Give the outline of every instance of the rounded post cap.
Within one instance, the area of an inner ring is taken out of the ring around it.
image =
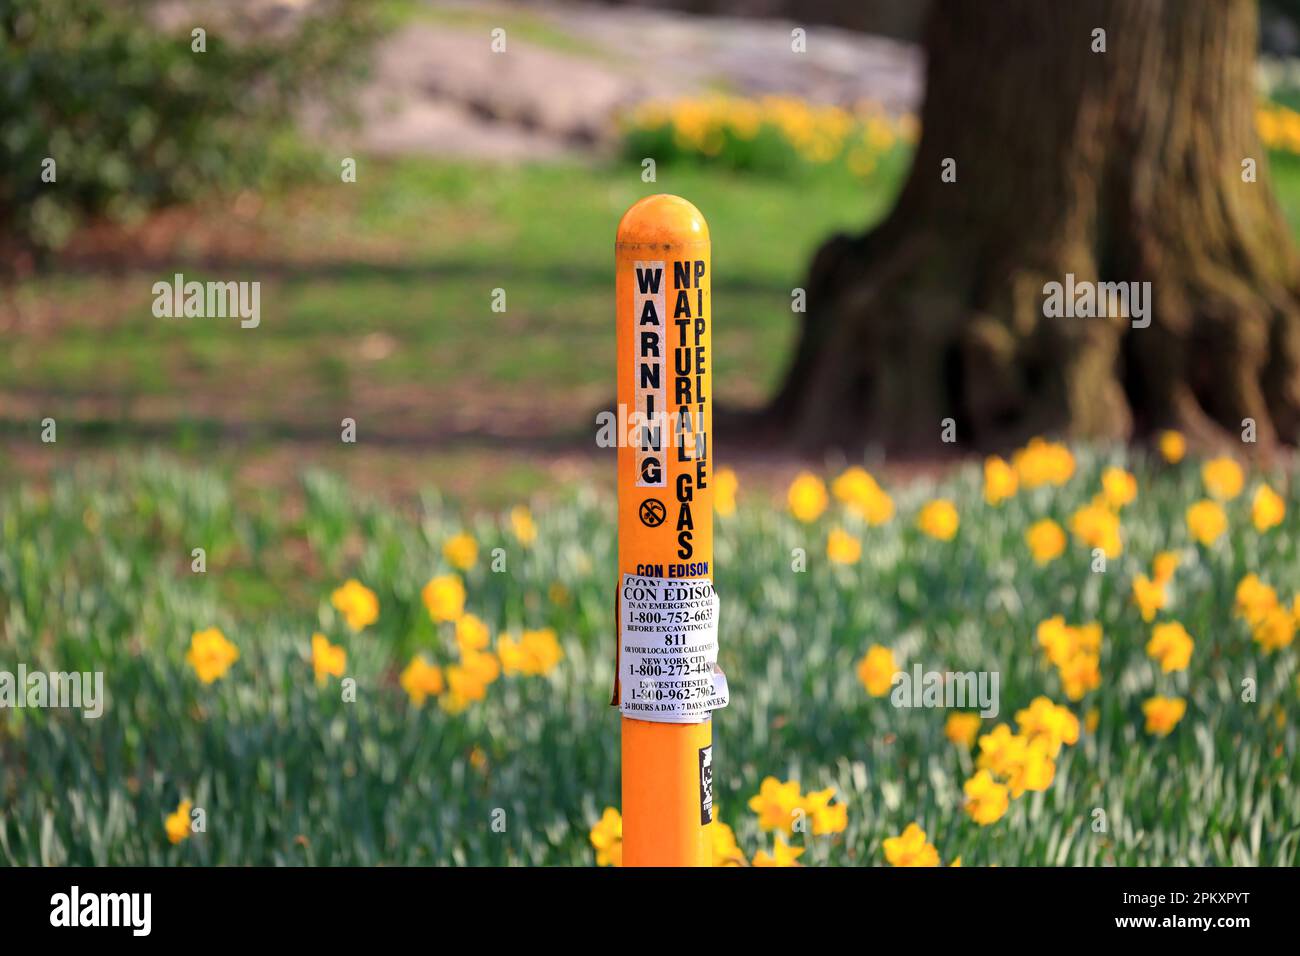
[[[616,241],[618,245],[653,245],[709,242],[709,230],[704,217],[694,205],[681,197],[669,194],[655,194],[641,199],[629,208],[619,223]]]

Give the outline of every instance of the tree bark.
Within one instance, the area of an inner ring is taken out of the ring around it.
[[[893,210],[878,227],[860,236],[834,236],[816,253],[807,284],[809,305],[795,358],[767,413],[770,422],[807,449],[883,447],[911,452],[939,445],[943,419],[954,418],[960,443],[983,448],[1004,447],[1038,433],[1121,440],[1173,426],[1206,443],[1238,438],[1244,418],[1253,418],[1261,445],[1300,436],[1300,289],[1288,231],[1267,184],[1265,154],[1254,132],[1256,0],[938,0],[926,28],[927,90],[915,163]],[[1135,328],[1128,317],[1047,317],[1046,283],[1080,282],[1150,282],[1149,327]],[[1243,159],[1258,163],[1257,182],[1243,181]],[[946,159],[956,161],[956,183],[941,180]],[[1097,29],[1105,30],[1105,52],[1093,52]]]

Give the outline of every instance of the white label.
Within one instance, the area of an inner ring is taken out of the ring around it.
[[[710,579],[666,579],[624,574],[619,595],[620,616],[619,705],[621,714],[641,720],[674,723],[698,723],[708,719],[712,711],[727,706],[729,694],[726,678],[717,665],[719,601]]]

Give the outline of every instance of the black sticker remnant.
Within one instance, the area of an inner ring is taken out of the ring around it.
[[[701,826],[712,823],[713,796],[712,773],[712,745],[699,749]]]

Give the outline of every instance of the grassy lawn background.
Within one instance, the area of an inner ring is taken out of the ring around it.
[[[600,482],[610,479],[591,442],[594,412],[613,401],[612,240],[620,213],[642,195],[669,190],[692,198],[710,218],[715,260],[715,399],[734,404],[758,403],[776,386],[798,325],[789,300],[818,244],[835,229],[860,229],[885,212],[904,174],[901,157],[864,182],[840,170],[792,181],[692,167],[660,168],[657,184],[641,183],[639,168],[618,164],[493,167],[429,160],[361,161],[358,183],[309,186],[280,197],[240,197],[203,209],[181,211],[127,232],[95,233],[52,269],[5,291],[0,318],[9,346],[0,352],[0,480],[48,473],[70,462],[154,447],[225,467],[256,484],[291,482],[308,459],[341,470],[364,485],[410,495],[431,484],[489,507],[565,483],[577,473]],[[262,281],[262,325],[245,331],[232,320],[158,319],[151,314],[152,284],[179,271],[188,279],[254,279]],[[1300,225],[1300,159],[1279,153],[1272,160],[1274,184],[1288,218]],[[346,416],[358,420],[359,447],[340,445],[338,423]],[[59,422],[59,445],[40,445],[39,421],[48,416]],[[496,288],[506,291],[507,312],[490,310]]]
[[[865,185],[844,172],[796,183],[692,168],[661,170],[657,184],[641,183],[639,167],[574,164],[494,168],[414,159],[360,164],[359,183],[318,186],[260,204],[237,198],[225,206],[196,211],[169,227],[167,249],[141,263],[102,246],[71,251],[60,270],[20,283],[5,314],[12,346],[0,354],[0,427],[17,463],[31,463],[40,418],[55,417],[65,441],[91,452],[150,443],[185,453],[270,461],[274,471],[289,450],[337,461],[339,420],[354,417],[372,466],[438,448],[442,462],[424,462],[422,478],[457,487],[458,476],[518,443],[513,462],[485,487],[474,477],[479,500],[500,500],[537,477],[539,456],[592,453],[593,414],[612,400],[614,348],[612,287],[613,235],[621,213],[640,196],[669,190],[691,197],[708,213],[715,249],[715,390],[718,401],[756,403],[775,385],[791,345],[796,320],[789,303],[813,250],[833,229],[861,227],[886,209],[901,173],[893,167]],[[257,279],[262,281],[262,324],[246,331],[231,320],[156,319],[151,286],[178,271],[188,279]],[[507,312],[490,310],[495,288],[505,289]]]

